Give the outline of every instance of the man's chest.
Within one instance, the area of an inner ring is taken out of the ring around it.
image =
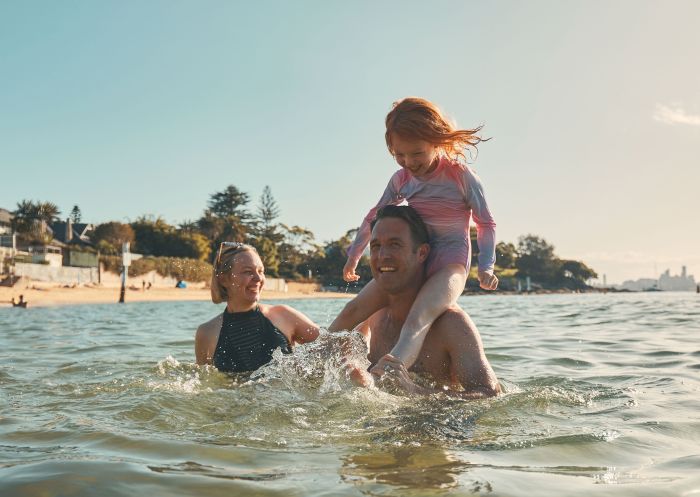
[[[436,341],[434,336],[429,332],[422,346],[417,359],[409,370],[416,373],[427,374],[437,380],[445,381],[450,379],[449,357],[441,344]],[[390,352],[398,341],[401,329],[397,323],[388,318],[383,318],[375,321],[371,326],[371,337],[368,358],[373,365],[382,357]]]

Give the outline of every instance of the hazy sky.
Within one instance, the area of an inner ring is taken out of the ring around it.
[[[267,184],[282,210],[280,222],[311,228],[319,241],[333,240],[359,224],[397,167],[384,147],[384,118],[394,100],[414,94],[433,100],[464,128],[482,124],[491,141],[483,144],[473,166],[484,182],[500,240],[515,242],[529,232],[547,239],[560,257],[583,260],[613,283],[629,278],[652,277],[669,267],[674,275],[683,264],[700,280],[700,224],[695,217],[700,205],[700,1],[684,1],[380,1],[84,1],[1,1],[0,5],[0,206],[12,210],[21,199],[52,200],[66,214],[78,203],[87,222],[129,221],[143,214],[158,215],[172,223],[199,218],[210,195],[233,183],[256,202]]]

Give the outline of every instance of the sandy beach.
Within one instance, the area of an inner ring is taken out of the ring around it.
[[[90,286],[82,286],[70,287],[34,281],[23,281],[12,287],[0,287],[0,307],[9,307],[12,298],[18,301],[19,295],[23,295],[29,307],[108,303],[118,303],[120,289],[116,287]],[[210,290],[200,285],[182,289],[163,287],[153,287],[148,290],[132,287],[126,291],[125,302],[187,301],[210,300]],[[307,298],[351,298],[353,294],[334,292],[318,292],[313,284],[305,284],[289,283],[287,292],[263,290],[262,300],[292,299]]]

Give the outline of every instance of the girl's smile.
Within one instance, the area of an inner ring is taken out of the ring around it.
[[[400,166],[410,171],[415,177],[421,177],[434,171],[437,166],[439,159],[439,150],[437,146],[423,140],[417,139],[407,139],[393,133],[391,141],[392,148],[395,159]]]

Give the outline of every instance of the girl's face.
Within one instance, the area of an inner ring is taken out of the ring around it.
[[[226,286],[229,290],[230,294],[234,299],[248,303],[256,302],[259,300],[261,292],[265,282],[264,267],[260,258],[257,253],[248,250],[235,254],[231,271],[227,276]]]
[[[414,176],[418,177],[423,176],[431,172],[437,167],[439,152],[438,147],[426,141],[418,139],[407,139],[395,134],[391,134],[391,145],[393,149],[395,159],[400,166],[410,171]]]

